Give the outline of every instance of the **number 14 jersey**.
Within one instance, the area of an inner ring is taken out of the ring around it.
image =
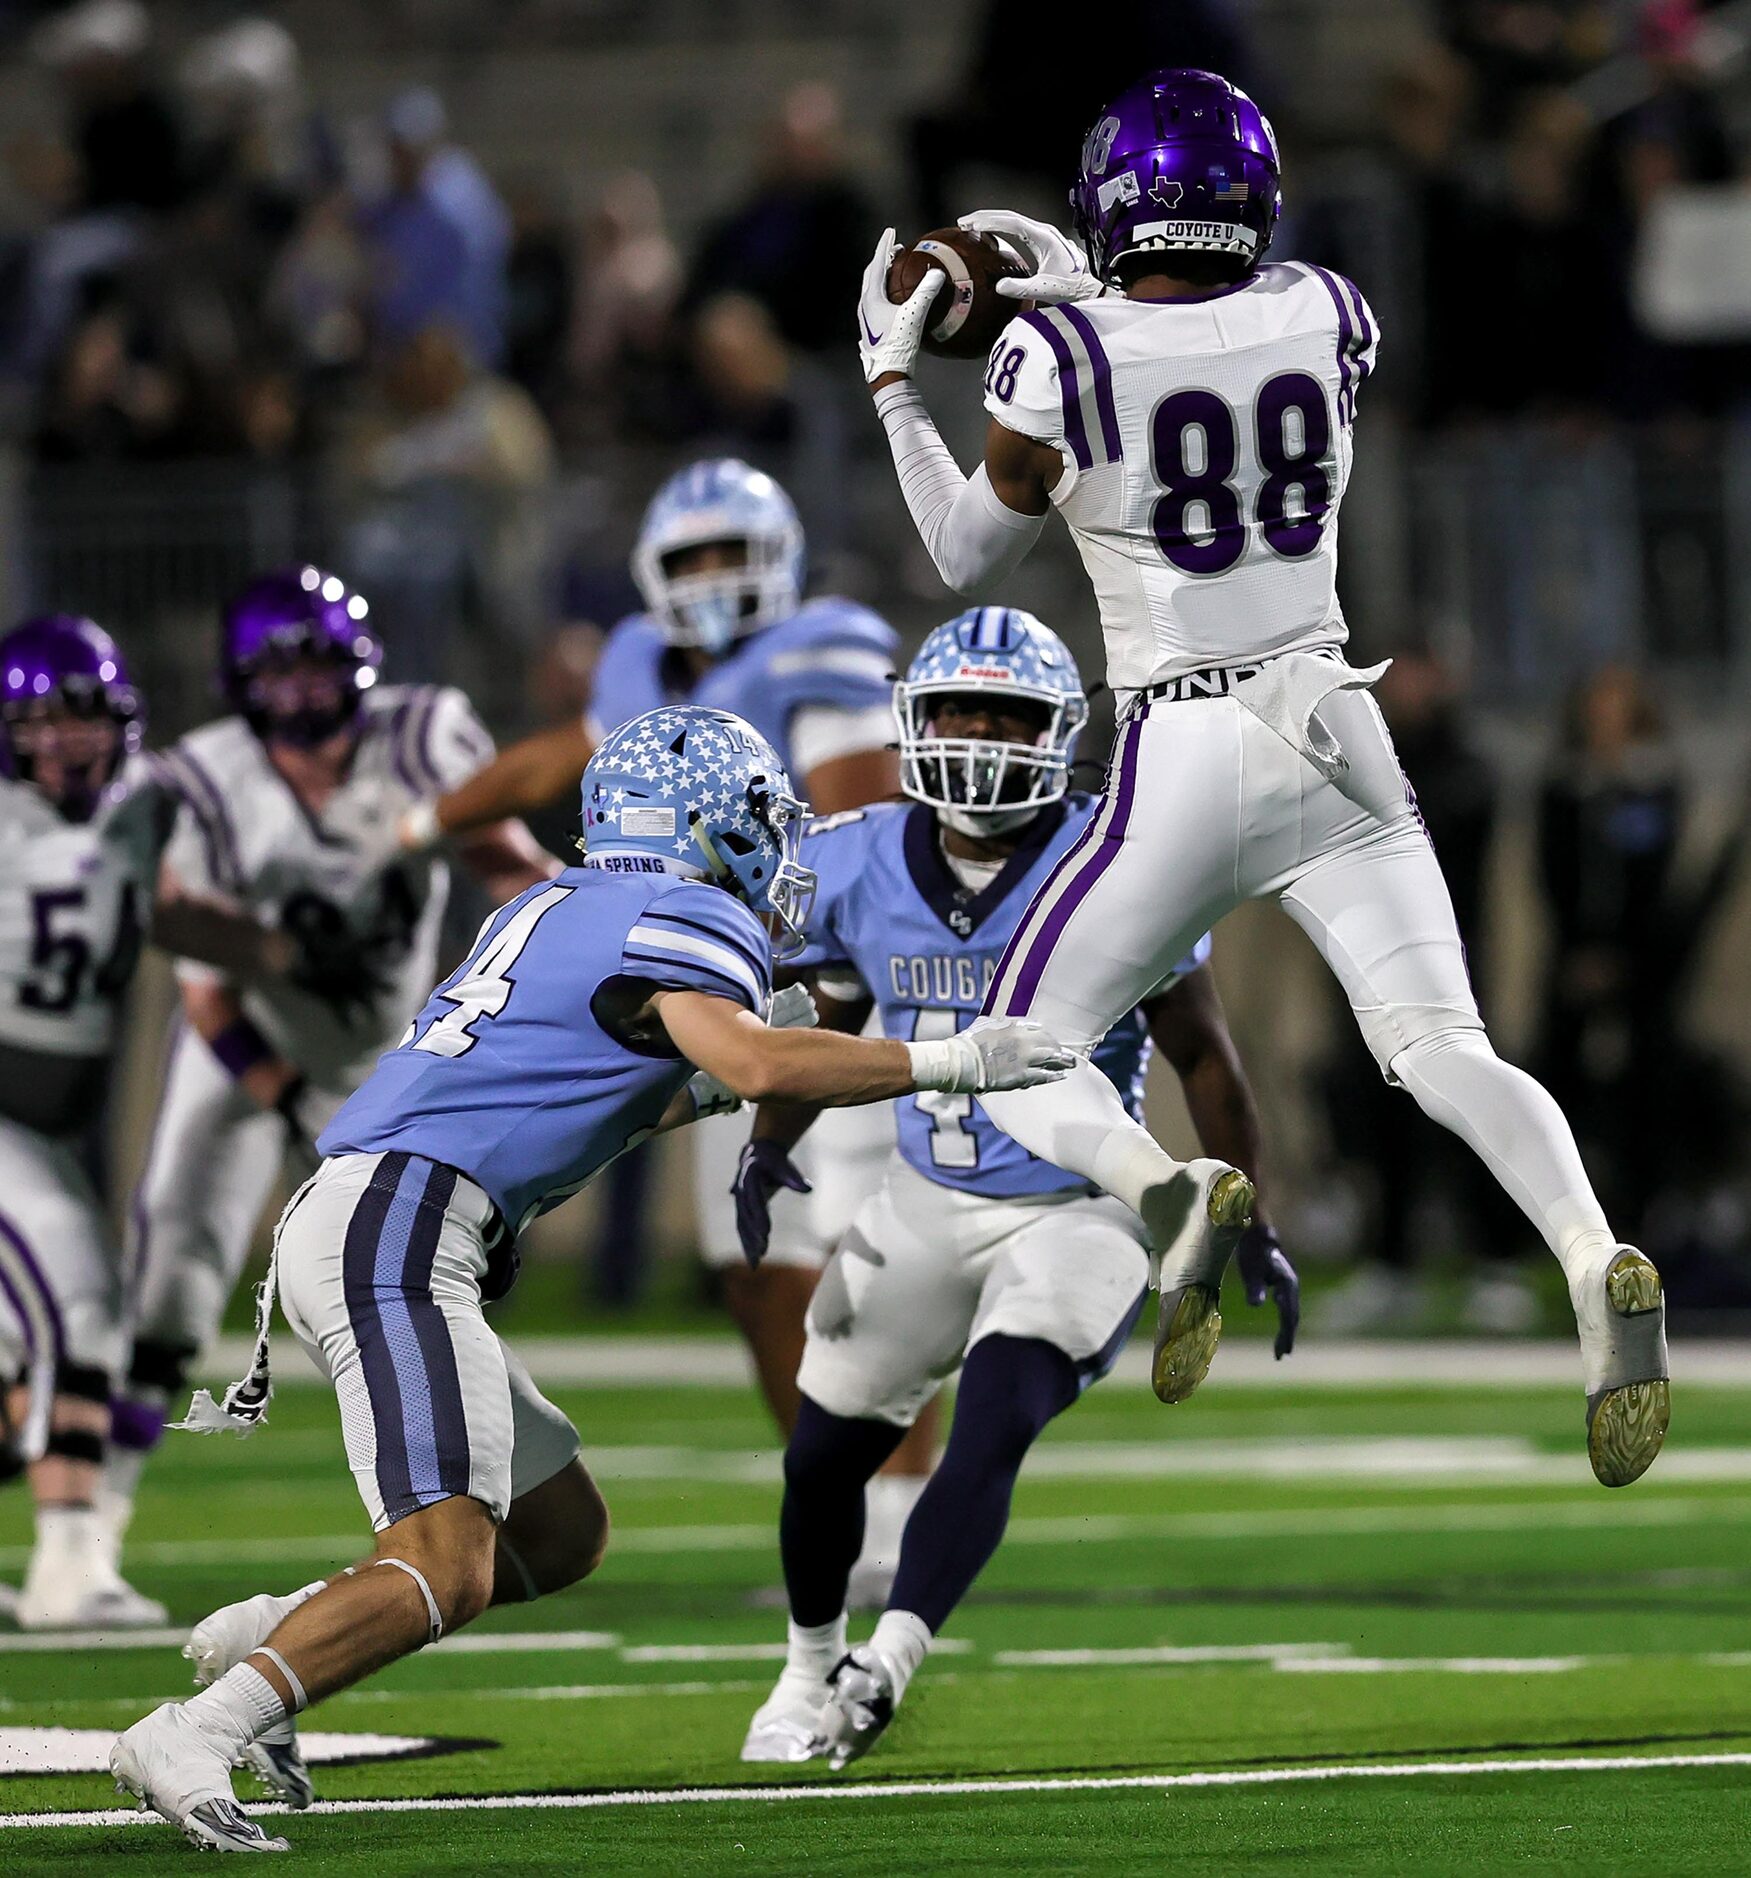
[[[1103,626],[1109,683],[1132,691],[1200,668],[1343,644],[1347,631],[1336,591],[1338,512],[1350,470],[1356,393],[1374,366],[1379,324],[1354,284],[1327,270],[1295,262],[1266,266],[1237,286],[1175,301],[1134,301],[1119,297],[1027,311],[1009,323],[991,354],[985,378],[986,409],[1006,427],[1058,447],[1066,468],[1051,496],[1070,528],[1095,590]]]

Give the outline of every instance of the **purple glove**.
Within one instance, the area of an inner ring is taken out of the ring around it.
[[[1236,1251],[1236,1261],[1249,1305],[1264,1305],[1268,1295],[1275,1303],[1279,1320],[1274,1349],[1278,1361],[1292,1352],[1300,1313],[1300,1286],[1297,1274],[1279,1244],[1275,1231],[1268,1226],[1252,1225],[1244,1230]]]
[[[771,1228],[770,1201],[773,1194],[781,1189],[804,1194],[813,1190],[778,1142],[753,1138],[742,1150],[732,1188],[735,1203],[737,1227],[743,1253],[749,1265],[757,1268],[768,1249]]]

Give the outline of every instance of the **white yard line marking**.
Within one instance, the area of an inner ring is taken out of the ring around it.
[[[1275,1364],[1268,1338],[1232,1338],[1224,1344],[1208,1387],[1269,1385],[1282,1391],[1559,1385],[1579,1389],[1580,1373],[1577,1346],[1568,1338],[1519,1342],[1477,1339],[1335,1340],[1310,1343],[1288,1364]],[[741,1343],[722,1337],[511,1337],[512,1343],[539,1385],[557,1387],[745,1387],[751,1378]],[[1751,1385],[1751,1340],[1686,1339],[1674,1345],[1674,1382],[1682,1387]],[[293,1339],[283,1336],[276,1346],[275,1381],[282,1386],[317,1385],[324,1380]],[[247,1337],[222,1337],[206,1367],[208,1379],[227,1379],[247,1369],[251,1350]],[[1123,1351],[1114,1375],[1121,1383],[1146,1384],[1151,1356],[1146,1343]]]
[[[1081,1648],[997,1651],[991,1660],[1001,1667],[1118,1667],[1179,1664],[1277,1662],[1304,1656],[1324,1661],[1344,1656],[1347,1646],[1341,1644],[1307,1643],[1138,1647],[1130,1648]]]
[[[1013,1518],[1006,1534],[1008,1544],[1049,1544],[1140,1539],[1226,1539],[1443,1531],[1465,1531],[1751,1523],[1751,1501],[1741,1497],[1657,1497],[1649,1493],[1631,1500],[1594,1494],[1585,1499],[1458,1502],[1450,1505],[1318,1506],[1228,1512],[1041,1516]],[[128,1547],[129,1562],[147,1565],[212,1564],[344,1559],[361,1555],[367,1547],[358,1533],[256,1540],[149,1541]],[[776,1522],[618,1528],[611,1543],[612,1554],[777,1550]],[[0,1570],[26,1563],[29,1547],[0,1546]],[[0,1632],[0,1650],[46,1647]]]
[[[188,1627],[166,1627],[133,1631],[78,1633],[0,1633],[0,1653],[78,1653],[171,1648],[179,1649],[188,1639]],[[561,1632],[471,1632],[443,1639],[426,1647],[423,1653],[483,1654],[611,1650],[621,1645],[619,1633],[580,1630]]]
[[[1529,1674],[1558,1673],[1626,1660],[1619,1656],[1609,1654],[1535,1657],[1358,1657],[1343,1655],[1275,1660],[1273,1667],[1287,1673],[1330,1674],[1334,1673],[1383,1674],[1403,1672],[1438,1672],[1462,1674]]]
[[[678,1806],[1021,1794],[1167,1790],[1315,1783],[1349,1779],[1452,1778],[1470,1776],[1626,1772],[1751,1766],[1751,1752],[1629,1757],[1579,1757],[1322,1765],[1212,1770],[1159,1775],[1014,1778],[954,1781],[823,1781],[812,1785],[678,1788],[567,1794],[554,1793],[318,1801],[301,1817],[472,1811],[587,1811],[629,1806]],[[107,1809],[98,1811],[0,1814],[0,1828],[105,1827],[163,1823],[133,1810]],[[281,1809],[251,1803],[242,1810],[253,1815],[277,1814]]]
[[[769,1690],[772,1681],[768,1678],[602,1684],[542,1685],[517,1688],[486,1688],[455,1692],[473,1702],[589,1700],[652,1696],[688,1696]],[[345,1702],[371,1702],[416,1701],[429,1704],[434,1697],[430,1691],[368,1689],[345,1691],[330,1700]]]
[[[620,1650],[620,1659],[629,1664],[677,1662],[750,1661],[783,1661],[789,1648],[783,1641],[742,1643],[634,1646]],[[970,1653],[977,1647],[970,1639],[938,1638],[931,1645],[931,1655]]]

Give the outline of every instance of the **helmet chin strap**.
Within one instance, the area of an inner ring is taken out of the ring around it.
[[[702,819],[694,815],[689,822],[689,832],[704,858],[709,874],[714,881],[740,894],[740,884],[712,840]]]
[[[940,821],[954,831],[974,839],[998,836],[1018,830],[1036,818],[1043,805],[1035,804],[1006,810],[973,810],[961,807],[939,806],[936,812]]]

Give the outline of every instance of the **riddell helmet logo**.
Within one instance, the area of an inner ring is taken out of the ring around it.
[[[1008,682],[1015,682],[1015,675],[1007,669],[998,667],[963,664],[956,673],[957,678],[966,679],[970,678]]]

